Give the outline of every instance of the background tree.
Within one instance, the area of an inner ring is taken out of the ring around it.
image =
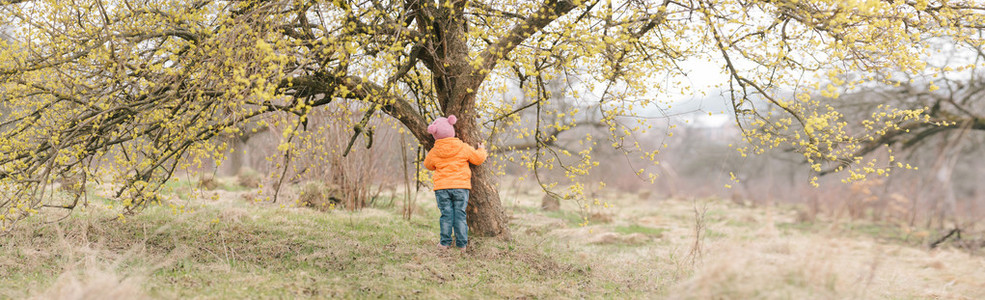
[[[973,171],[961,170],[975,167],[975,163],[966,160],[980,150],[981,131],[985,130],[985,72],[972,63],[964,72],[945,72],[929,80],[901,76],[901,82],[895,85],[870,87],[847,94],[834,101],[841,111],[852,111],[853,117],[860,119],[878,114],[878,107],[885,105],[915,109],[927,109],[925,116],[934,122],[908,122],[900,125],[899,129],[887,131],[876,139],[871,139],[855,152],[855,156],[880,155],[883,149],[892,149],[889,153],[907,157],[908,162],[921,157],[928,172],[926,182],[932,183],[929,187],[921,190],[930,190],[936,196],[928,197],[931,214],[927,221],[936,220],[936,226],[943,228],[946,221],[952,221],[956,228],[964,225],[959,218],[964,215],[958,211],[958,194],[966,194],[961,198],[968,198],[975,187]],[[964,52],[957,51],[943,55],[949,60],[985,61],[985,53],[977,48],[971,48],[978,51]],[[843,161],[822,172],[831,172],[850,163]],[[944,63],[938,69],[947,70],[952,68]],[[955,174],[962,174],[964,178],[953,179]],[[967,161],[958,167],[958,161]]]
[[[518,122],[517,112],[534,109],[538,118],[551,114],[561,119],[554,123],[536,122],[533,128],[515,128],[511,135],[535,140],[534,154],[518,157],[530,168],[562,167],[570,178],[588,173],[598,163],[585,154],[600,144],[655,160],[660,145],[640,145],[631,136],[647,132],[649,118],[640,118],[640,109],[666,102],[665,93],[692,93],[684,81],[694,60],[715,60],[729,77],[720,84],[730,90],[730,102],[754,148],[739,150],[753,152],[783,144],[798,148],[818,171],[825,161],[851,161],[864,140],[897,128],[899,123],[923,118],[922,111],[886,108],[890,122],[876,126],[854,125],[860,129],[849,136],[839,114],[809,94],[835,88],[819,86],[816,74],[840,75],[848,71],[876,74],[924,72],[930,41],[946,38],[980,48],[981,39],[969,34],[984,23],[981,4],[971,1],[845,1],[841,0],[783,1],[594,1],[590,0],[498,1],[365,0],[361,1],[248,0],[107,1],[1,0],[0,19],[13,28],[16,39],[0,46],[0,78],[4,112],[0,130],[0,179],[3,228],[43,208],[75,208],[80,197],[63,202],[46,188],[57,176],[83,176],[83,183],[110,177],[126,212],[155,200],[154,192],[178,169],[200,164],[201,157],[223,158],[227,145],[208,142],[220,134],[234,134],[247,123],[288,127],[278,148],[288,158],[296,152],[296,137],[307,128],[307,114],[340,98],[368,102],[363,122],[354,127],[354,138],[373,136],[366,122],[380,112],[397,121],[427,149],[434,143],[424,128],[436,116],[459,115],[458,131],[465,142],[476,145],[493,129]],[[481,236],[509,236],[493,177],[487,167],[474,168],[473,195],[468,211],[471,229]],[[596,110],[610,133],[607,137],[585,136],[584,150],[574,153],[549,142],[552,133],[576,125],[584,110]],[[545,83],[556,77],[564,73],[572,111],[551,111]],[[509,81],[521,81],[528,101],[497,98]],[[757,113],[753,98],[761,98],[783,109],[782,115]],[[886,77],[869,76],[845,84],[860,84]],[[580,194],[585,187],[574,183],[565,194]],[[850,171],[864,177],[870,167]],[[791,87],[797,91],[793,98],[783,93]],[[561,157],[577,157],[569,166]]]

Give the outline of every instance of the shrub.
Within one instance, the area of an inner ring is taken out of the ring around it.
[[[210,176],[204,176],[199,180],[198,185],[198,187],[204,190],[214,190],[219,186],[218,182],[214,177]]]
[[[309,207],[320,210],[330,210],[335,208],[340,204],[342,199],[340,189],[335,184],[316,181],[309,181],[301,186],[297,203],[300,207]]]
[[[237,177],[237,182],[240,186],[253,189],[259,187],[262,179],[261,174],[249,168],[245,168]]]

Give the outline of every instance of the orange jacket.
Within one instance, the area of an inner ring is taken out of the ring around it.
[[[424,166],[430,170],[435,171],[432,177],[434,185],[434,190],[449,189],[471,189],[471,172],[469,163],[479,165],[483,163],[487,157],[487,152],[481,148],[477,150],[454,137],[450,137],[437,140],[434,146],[427,154],[424,161]]]

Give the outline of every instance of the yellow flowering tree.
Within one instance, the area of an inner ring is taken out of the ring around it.
[[[83,177],[82,184],[96,178],[101,166],[110,166],[125,211],[155,200],[154,192],[178,169],[200,164],[202,156],[223,159],[227,146],[213,139],[265,125],[285,127],[279,150],[289,156],[297,146],[294,138],[307,129],[307,114],[340,98],[368,103],[363,120],[381,116],[396,121],[428,149],[433,142],[425,127],[435,116],[459,115],[458,131],[465,142],[476,145],[487,134],[506,134],[533,141],[533,147],[510,157],[535,170],[560,165],[571,178],[585,174],[598,164],[589,154],[599,144],[638,153],[654,161],[659,149],[633,141],[632,136],[647,131],[649,118],[635,118],[642,109],[667,103],[667,94],[693,93],[685,82],[690,62],[712,60],[728,78],[717,84],[730,90],[730,101],[751,144],[746,153],[785,145],[798,148],[818,171],[824,162],[854,161],[860,138],[880,136],[902,123],[924,118],[922,111],[887,108],[887,115],[871,124],[849,124],[812,94],[834,94],[844,87],[874,82],[893,73],[921,74],[931,69],[921,60],[930,54],[930,41],[946,40],[981,48],[981,39],[972,34],[984,24],[982,4],[975,1],[783,0],[700,0],[694,1],[604,0],[471,1],[463,0],[348,1],[268,0],[220,1],[205,0],[131,1],[109,0],[0,0],[0,18],[14,39],[0,43],[0,98],[3,106],[0,127],[0,221],[4,228],[42,209],[74,208],[78,201],[59,202],[47,188],[56,177]],[[480,236],[509,236],[506,221],[489,167],[474,168],[473,192],[468,211],[471,229]],[[597,116],[610,134],[604,137],[585,136],[581,151],[569,151],[554,144],[558,132],[580,125],[588,115]],[[549,104],[559,98],[544,86],[559,79],[569,85],[560,98],[573,104],[562,111]],[[524,110],[554,121],[516,128]],[[763,99],[783,109],[781,114],[759,113],[752,99]],[[524,93],[519,97],[501,97],[517,81]],[[364,120],[355,127],[355,138],[371,135]],[[842,73],[866,74],[856,80],[843,81]],[[512,132],[495,132],[497,128],[514,128]],[[581,188],[575,183],[569,192],[578,193]]]

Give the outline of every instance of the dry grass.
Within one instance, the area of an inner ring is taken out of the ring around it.
[[[145,299],[150,298],[142,291],[142,287],[145,283],[141,276],[128,276],[119,274],[112,270],[112,266],[101,265],[92,258],[88,263],[79,270],[69,269],[64,271],[47,290],[30,298],[43,299]]]
[[[797,211],[792,208],[778,207],[750,208],[723,200],[697,199],[697,207],[692,199],[648,201],[632,195],[607,197],[616,205],[607,212],[615,216],[611,223],[596,222],[580,227],[529,208],[539,206],[538,196],[521,196],[504,200],[513,211],[516,225],[524,235],[518,238],[550,237],[559,240],[559,247],[575,252],[587,262],[595,275],[625,285],[650,297],[677,299],[862,299],[880,298],[901,299],[985,299],[985,258],[954,248],[930,250],[924,245],[887,237],[897,233],[877,231],[889,229],[864,223],[836,222],[804,224],[797,221]],[[697,247],[700,251],[695,255],[695,223],[705,227]],[[561,204],[563,211],[575,211],[578,204],[568,201]]]
[[[735,299],[763,298],[770,299],[920,298],[979,299],[985,296],[985,282],[981,269],[983,260],[954,250],[932,252],[896,245],[885,245],[868,240],[796,235],[743,241],[723,240],[715,244],[711,255],[695,272],[693,276],[674,287],[674,298],[706,299],[713,296]]]
[[[0,298],[139,298],[402,298],[610,298],[769,299],[922,298],[985,299],[985,259],[949,247],[933,251],[852,231],[844,223],[818,223],[808,226],[796,222],[796,211],[776,207],[755,209],[720,200],[648,200],[630,196],[609,195],[616,208],[593,212],[612,216],[581,227],[582,217],[574,212],[577,202],[561,201],[561,212],[541,212],[541,195],[504,191],[504,204],[511,213],[515,242],[475,238],[468,254],[435,250],[437,213],[431,193],[422,193],[416,202],[422,205],[409,221],[400,217],[399,207],[386,210],[368,208],[354,213],[336,210],[325,212],[279,204],[256,203],[242,200],[252,190],[230,191],[220,189],[198,193],[185,204],[194,210],[175,214],[168,206],[153,207],[123,223],[112,220],[113,212],[101,209],[98,203],[56,226],[34,229],[24,226],[0,242]]]

